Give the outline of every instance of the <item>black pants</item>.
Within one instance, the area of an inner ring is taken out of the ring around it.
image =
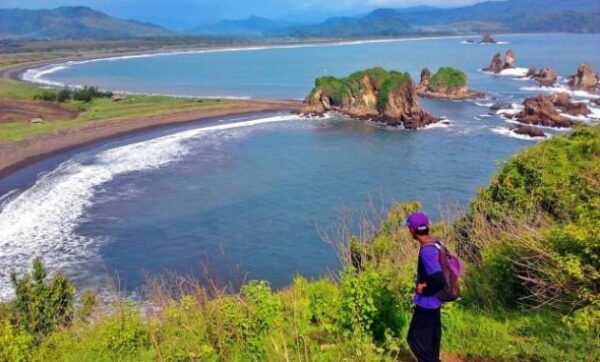
[[[428,309],[415,306],[413,315],[408,334],[407,340],[411,350],[419,362],[439,362],[440,346],[442,332],[441,327],[441,320],[440,309]]]

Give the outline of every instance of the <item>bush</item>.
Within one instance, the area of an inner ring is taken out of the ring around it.
[[[38,338],[59,326],[69,324],[73,316],[73,299],[75,288],[73,283],[60,273],[55,274],[51,279],[47,278],[47,271],[39,258],[33,261],[33,268],[31,274],[26,274],[19,280],[15,273],[11,274],[11,281],[15,290],[16,297],[13,303],[16,318],[20,327]]]
[[[454,89],[463,87],[467,85],[467,77],[465,73],[457,69],[450,67],[441,67],[436,74],[432,76],[429,83],[432,87],[436,88],[440,87]]]
[[[55,90],[47,89],[43,89],[42,91],[34,96],[34,99],[44,101],[48,101],[52,102],[57,101],[57,93]]]

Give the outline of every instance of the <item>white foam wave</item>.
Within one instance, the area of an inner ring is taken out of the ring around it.
[[[448,128],[452,126],[454,124],[449,119],[443,118],[441,121],[424,126],[422,129],[429,129],[444,128]]]
[[[523,68],[517,67],[515,68],[511,68],[502,70],[499,74],[503,76],[520,77],[525,77],[527,74],[529,70],[528,68]]]
[[[495,114],[506,116],[512,116],[517,114],[523,110],[524,106],[520,104],[516,103],[512,103],[510,108],[506,108],[497,110]]]
[[[531,137],[526,135],[522,135],[515,132],[507,128],[503,127],[496,127],[491,129],[491,131],[497,134],[514,138],[531,141],[534,141],[546,139],[550,136],[546,135],[545,137]]]
[[[10,270],[20,274],[28,270],[31,260],[37,256],[42,256],[50,270],[68,269],[71,275],[85,275],[84,264],[96,258],[98,249],[106,240],[79,235],[75,230],[80,223],[85,211],[92,203],[92,198],[102,185],[118,176],[131,172],[159,168],[176,161],[190,152],[189,145],[186,141],[220,131],[298,119],[298,116],[286,115],[212,126],[185,131],[141,142],[121,146],[104,151],[94,156],[91,162],[72,159],[61,164],[57,169],[40,177],[33,186],[7,201],[0,213],[0,266],[0,300],[12,299],[12,291],[9,280]]]
[[[489,114],[480,114],[479,117],[484,118],[490,118],[493,117]]]
[[[487,108],[491,107],[494,103],[492,102],[476,102],[474,103],[478,106]]]
[[[600,99],[600,95],[592,93],[582,90],[573,90],[568,87],[564,85],[560,85],[556,86],[547,87],[543,86],[521,87],[520,89],[525,91],[540,92],[551,94],[558,92],[563,92],[567,93],[573,97],[576,97],[588,99]]]

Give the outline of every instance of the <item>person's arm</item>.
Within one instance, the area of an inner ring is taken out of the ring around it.
[[[429,246],[423,248],[421,251],[421,259],[426,273],[425,282],[425,287],[421,289],[421,295],[428,297],[434,295],[445,287],[446,283],[439,261],[439,252],[437,248]]]

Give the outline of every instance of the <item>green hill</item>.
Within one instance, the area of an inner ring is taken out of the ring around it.
[[[289,287],[274,292],[266,281],[252,281],[242,287],[239,293],[225,294],[219,289],[205,289],[188,279],[160,280],[146,295],[152,307],[143,308],[120,299],[103,308],[97,307],[95,296],[88,292],[81,294],[78,306],[73,305],[74,285],[61,275],[48,276],[41,263],[36,261],[31,275],[13,276],[17,297],[12,303],[0,304],[0,361],[341,361],[387,361],[410,360],[405,339],[411,315],[417,247],[404,226],[405,215],[420,208],[419,202],[397,204],[378,227],[377,232],[366,232],[349,240],[338,240],[344,268],[335,277],[311,281],[298,276]],[[600,312],[599,270],[600,238],[600,128],[581,128],[568,135],[558,136],[529,148],[504,163],[488,187],[480,191],[465,215],[452,224],[442,222],[433,225],[433,231],[452,248],[456,248],[466,263],[462,298],[443,307],[442,360],[470,361],[594,361],[599,354]]]
[[[0,9],[0,39],[99,39],[164,36],[174,35],[174,33],[159,26],[153,24],[115,18],[86,7],[60,7],[52,10]]]

